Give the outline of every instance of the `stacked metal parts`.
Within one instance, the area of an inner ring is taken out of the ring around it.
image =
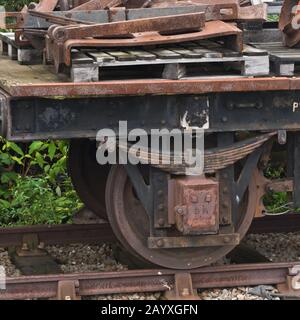
[[[184,62],[196,62],[200,57],[211,58],[217,58],[217,54],[209,55],[204,49],[219,51],[219,58],[226,56],[231,58],[240,56],[243,50],[243,32],[237,27],[237,23],[248,21],[265,21],[267,16],[267,5],[263,3],[253,6],[251,1],[227,0],[190,0],[184,1],[170,0],[166,1],[157,0],[42,0],[38,3],[32,3],[20,12],[2,13],[5,17],[5,27],[16,31],[9,37],[13,43],[12,54],[16,56],[20,63],[29,64],[44,62],[49,65],[54,65],[57,73],[67,70],[71,73],[73,81],[99,81],[99,66],[105,62],[108,66],[114,62],[134,61],[134,66],[144,61],[159,63],[162,59],[175,61],[179,57],[183,59],[191,59]],[[165,63],[169,65],[164,70],[164,77],[177,79],[186,73],[181,64]],[[258,75],[264,75],[260,70]]]

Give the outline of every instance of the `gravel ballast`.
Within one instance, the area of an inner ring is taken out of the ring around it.
[[[57,246],[49,246],[45,248],[49,253],[59,264],[63,273],[93,272],[120,271],[127,270],[127,266],[120,264],[114,256],[112,248],[109,244],[95,245],[91,245],[73,244],[75,245]],[[287,261],[300,261],[300,232],[297,233],[249,235],[244,239],[244,243],[252,247],[272,261],[276,262]],[[276,294],[276,290],[272,287],[259,287],[255,288],[247,287],[240,287],[238,288],[230,288],[202,290],[199,291],[199,298],[205,300],[255,300],[280,299],[275,297],[271,294]],[[87,299],[108,300],[158,300],[162,297],[161,293],[142,294],[137,293],[135,294],[124,294],[90,297]],[[6,250],[0,248],[0,265],[5,266],[8,277],[20,276],[20,272],[15,267],[12,263]]]

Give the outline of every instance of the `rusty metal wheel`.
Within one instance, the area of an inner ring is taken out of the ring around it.
[[[108,217],[113,230],[116,236],[120,242],[129,253],[148,263],[168,268],[179,269],[191,269],[210,264],[222,258],[234,248],[234,246],[206,247],[202,248],[159,249],[149,249],[147,245],[147,241],[149,234],[149,221],[147,214],[142,205],[136,196],[131,183],[123,166],[117,165],[111,169],[108,179],[106,191],[106,202]],[[243,211],[236,226],[236,230],[243,239],[253,219],[255,211],[256,196],[256,189],[255,182],[252,178],[244,199],[241,206]]]
[[[68,161],[68,170],[75,188],[79,196],[85,205],[101,218],[107,219],[105,203],[105,188],[110,166],[102,166],[97,163],[96,158],[96,142],[86,139],[81,139],[79,140],[71,140]]]

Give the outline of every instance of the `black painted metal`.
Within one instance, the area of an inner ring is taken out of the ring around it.
[[[1,89],[0,92],[0,136],[5,136],[7,129],[7,121],[8,121],[7,117],[8,111],[8,98],[6,94]]]
[[[299,208],[300,206],[300,133],[296,132],[294,136],[295,141],[293,142],[295,143],[294,148],[294,192],[293,196],[294,202],[294,207]]]
[[[190,126],[202,127],[207,121],[206,113],[209,113],[209,128],[206,132],[217,132],[271,130],[281,129],[292,130],[300,130],[300,108],[296,107],[300,100],[300,91],[284,91],[280,92],[260,92],[238,93],[231,92],[209,95],[138,96],[102,98],[68,99],[42,99],[32,98],[12,100],[9,105],[8,139],[18,141],[42,139],[95,138],[98,130],[105,128],[111,128],[117,131],[120,120],[128,120],[128,130],[135,128],[143,128],[149,132],[153,129],[171,128],[181,128],[183,117],[187,115],[186,119]]]

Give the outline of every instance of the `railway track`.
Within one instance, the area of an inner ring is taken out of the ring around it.
[[[116,240],[110,226],[107,222],[103,221],[102,223],[92,224],[81,224],[59,225],[46,225],[4,228],[0,228],[0,247],[21,246],[24,240],[24,236],[33,234],[37,236],[40,242],[46,245],[79,243],[94,244],[101,242],[112,242]],[[263,218],[254,219],[248,233],[283,233],[300,231],[300,214],[296,213],[279,216],[267,216]]]
[[[285,263],[258,263],[230,265],[207,267],[186,271],[180,271],[165,269],[141,270],[133,270],[117,272],[86,273],[30,276],[24,276],[6,279],[6,290],[0,292],[0,299],[33,299],[37,298],[48,299],[69,299],[74,300],[89,296],[122,293],[133,293],[164,292],[166,297],[170,299],[181,299],[196,298],[195,289],[230,287],[257,285],[278,285],[281,293],[284,297],[300,296],[300,261]],[[36,226],[0,229],[0,247],[23,246],[28,239],[38,239],[38,244],[46,245],[80,243],[92,244],[102,242],[114,242],[115,238],[108,224],[104,222],[99,224],[44,226]],[[284,216],[259,218],[254,221],[250,229],[250,233],[285,232],[300,231],[300,214],[289,214]]]
[[[206,267],[186,272],[184,271],[177,272],[173,270],[162,269],[148,270],[134,270],[118,272],[87,273],[81,274],[37,276],[20,277],[7,279],[6,290],[0,292],[0,299],[31,299],[38,298],[49,299],[53,298],[67,300],[77,300],[84,296],[88,296],[120,293],[151,292],[161,291],[166,293],[166,297],[173,299],[190,299],[196,297],[194,290],[204,288],[231,287],[255,285],[279,285],[281,290],[281,294],[287,297],[299,297],[300,279],[300,266],[295,263],[266,263],[264,264],[249,264]]]

